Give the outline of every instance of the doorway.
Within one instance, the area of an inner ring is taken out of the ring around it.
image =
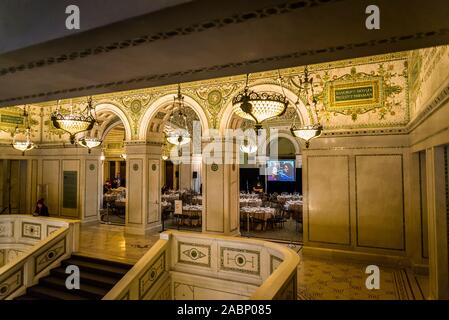
[[[292,243],[301,243],[303,230],[303,213],[302,176],[302,165],[300,160],[299,149],[289,138],[281,137],[268,143],[267,151],[268,159],[264,164],[249,164],[248,158],[252,155],[245,155],[245,163],[240,165],[240,231],[243,236],[259,238]],[[275,150],[277,153],[270,154],[270,150]]]
[[[124,146],[125,133],[124,126],[119,122],[113,125],[107,132],[103,140],[102,157],[103,168],[102,183],[103,187],[102,200],[102,206],[100,210],[100,223],[119,225],[125,225],[127,188],[126,161],[127,157]]]

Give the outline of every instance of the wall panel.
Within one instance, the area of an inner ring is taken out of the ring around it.
[[[60,160],[42,160],[42,184],[48,186],[48,193],[47,195],[48,199],[44,199],[49,209],[50,215],[55,216],[59,215],[59,189],[61,176],[60,169]]]
[[[96,216],[98,212],[99,203],[98,184],[98,173],[99,175],[98,160],[86,160],[85,165],[85,183],[84,206],[84,217],[86,218]]]
[[[382,155],[356,155],[356,191],[357,245],[363,247],[398,250],[405,250],[405,228],[404,197],[403,160],[401,154],[394,154]]]
[[[129,159],[128,163],[128,167],[127,174],[128,172],[127,185],[127,219],[128,223],[135,224],[144,224],[142,213],[142,203],[143,169],[143,159]]]
[[[349,156],[308,156],[307,159],[307,191],[308,203],[308,241],[336,244],[344,244],[349,245],[351,241],[350,232],[350,209]]]

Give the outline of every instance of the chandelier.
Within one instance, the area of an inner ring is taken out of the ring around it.
[[[257,146],[255,133],[253,130],[253,135],[252,135],[249,137],[245,137],[240,146],[240,151],[244,153],[250,154],[254,153],[258,150],[258,146]]]
[[[35,148],[36,146],[31,140],[31,131],[29,121],[29,115],[27,111],[26,112],[26,107],[24,107],[23,114],[26,129],[24,134],[21,134],[18,125],[16,126],[13,138],[12,145],[13,148],[22,152],[22,155],[24,155],[26,151],[29,151]]]
[[[313,78],[309,76],[308,67],[306,66],[304,70],[304,74],[303,78],[300,78],[298,101],[300,96],[304,95],[306,102],[306,107],[309,109],[313,108],[316,118],[317,123],[309,125],[305,125],[300,127],[297,127],[294,120],[292,125],[290,129],[292,135],[304,141],[306,148],[308,148],[310,144],[310,140],[318,137],[322,134],[323,126],[319,122],[318,112],[316,107],[317,103],[313,88]],[[309,95],[309,90],[310,92],[310,98]]]
[[[59,108],[54,112],[52,113],[51,118],[52,123],[55,128],[60,129],[66,132],[70,135],[70,140],[71,144],[75,144],[75,135],[81,132],[91,130],[96,122],[96,120],[92,113],[94,109],[92,106],[92,99],[90,96],[87,101],[87,107],[81,112],[73,112],[73,106],[71,106],[71,110],[69,114],[63,114]]]
[[[242,143],[240,146],[240,150],[244,153],[251,154],[256,152],[258,148],[257,145],[246,142],[247,143]]]
[[[92,147],[93,148],[95,148],[100,146],[102,142],[103,141],[95,137],[85,137],[83,138],[78,140],[78,144],[88,149],[88,152],[90,155]]]
[[[285,95],[275,93],[263,92],[258,93],[249,89],[248,82],[249,75],[247,75],[245,89],[232,99],[233,111],[240,117],[246,119],[255,121],[255,128],[259,130],[262,126],[262,122],[275,117],[283,115],[287,109],[288,101]]]
[[[173,107],[174,105],[174,110],[170,117],[170,122],[174,122],[175,119],[180,119],[183,123],[183,128],[170,129],[166,136],[166,140],[171,144],[179,146],[184,145],[190,143],[191,137],[187,125],[187,116],[184,110],[184,97],[181,93],[181,88],[178,84],[178,93],[174,98]]]
[[[162,152],[161,156],[162,160],[166,161],[167,159],[168,161],[169,157],[170,149],[168,145],[164,142],[163,146],[162,147]]]

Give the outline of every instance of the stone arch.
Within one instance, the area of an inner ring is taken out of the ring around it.
[[[120,119],[124,126],[125,130],[125,137],[126,141],[130,141],[132,138],[132,131],[131,127],[130,122],[124,111],[115,104],[110,102],[100,102],[95,105],[95,111],[98,115],[104,112],[108,112],[112,113],[118,117]]]
[[[302,101],[299,100],[297,104],[296,103],[298,99],[296,94],[287,88],[283,87],[283,89],[277,84],[256,84],[251,86],[250,85],[251,90],[258,92],[264,91],[269,92],[275,92],[281,94],[285,94],[290,103],[290,105],[294,107],[297,114],[299,118],[299,122],[304,125],[312,124],[306,108]],[[223,133],[227,129],[231,128],[231,121],[233,116],[232,103],[232,97],[225,106],[224,110],[221,116],[219,127],[220,132]],[[237,95],[237,92],[233,95]]]
[[[301,154],[301,148],[299,143],[296,138],[289,133],[284,132],[280,131],[279,133],[278,131],[277,137],[275,136],[270,136],[267,142],[267,146],[269,146],[274,139],[277,138],[284,138],[290,141],[292,144],[295,150],[295,153],[296,155]]]
[[[143,141],[147,140],[148,131],[151,121],[162,108],[173,102],[174,94],[168,94],[159,98],[155,101],[148,107],[140,121],[139,126],[138,139]],[[185,106],[190,107],[197,115],[200,121],[203,135],[207,135],[209,130],[208,118],[205,112],[199,103],[189,96],[183,93]]]

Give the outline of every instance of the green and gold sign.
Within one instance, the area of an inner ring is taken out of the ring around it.
[[[363,109],[365,112],[374,108],[380,107],[382,103],[380,91],[381,85],[381,79],[377,78],[369,81],[333,81],[328,84],[328,102],[327,109],[330,111],[342,112],[346,113],[350,109],[354,111],[354,109]]]
[[[349,75],[345,75],[341,78],[326,82],[324,92],[324,101],[326,112],[339,113],[345,115],[350,115],[354,121],[358,118],[356,116],[384,106],[383,79],[381,76],[373,76],[361,73],[355,73],[355,69],[354,72]]]
[[[24,121],[24,120],[23,116],[5,114],[1,114],[0,117],[0,122],[10,124],[19,125],[23,125]]]

